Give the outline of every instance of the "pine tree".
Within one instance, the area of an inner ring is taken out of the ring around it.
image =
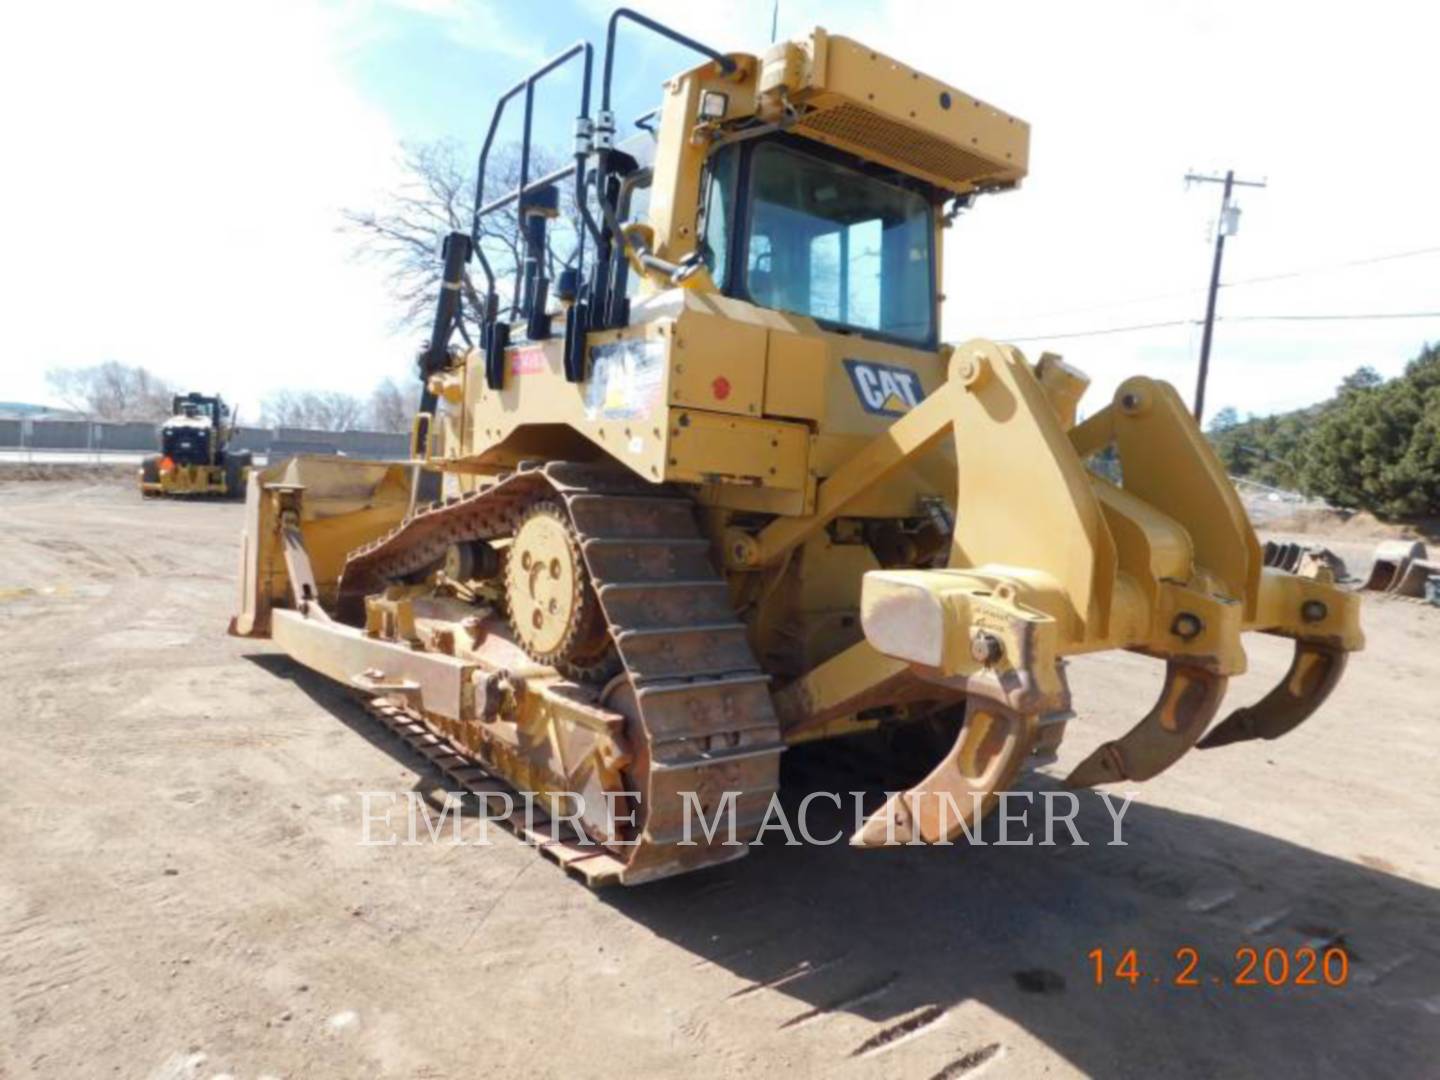
[[[1401,377],[1385,382],[1370,368],[1361,368],[1343,381],[1334,399],[1323,407],[1315,424],[1304,433],[1298,457],[1300,480],[1305,489],[1338,506],[1361,508],[1387,518],[1435,515],[1440,512],[1440,347],[1426,346]]]

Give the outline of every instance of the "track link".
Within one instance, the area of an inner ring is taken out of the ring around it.
[[[601,845],[557,837],[547,813],[535,802],[526,807],[522,794],[484,768],[467,749],[430,727],[422,715],[394,701],[379,697],[366,703],[370,712],[394,735],[441,773],[455,792],[469,794],[488,807],[490,799],[503,798],[512,809],[506,816],[489,818],[516,837],[537,848],[541,854],[593,889],[621,882],[626,864]]]
[[[420,510],[383,537],[349,555],[340,583],[341,610],[363,604],[364,596],[439,562],[450,543],[510,536],[521,512],[538,498],[558,498],[566,508],[625,673],[626,693],[608,706],[626,714],[636,760],[628,786],[640,795],[639,839],[610,847],[610,855],[622,863],[618,879],[632,885],[744,856],[778,786],[778,756],[784,748],[765,675],[749,647],[744,625],[735,619],[726,582],[710,563],[708,542],[698,528],[691,500],[673,489],[651,485],[616,467],[556,462],[505,477],[486,489]],[[690,841],[685,843],[687,793],[693,793]],[[707,841],[698,813],[721,826]],[[732,804],[736,844],[727,844]]]

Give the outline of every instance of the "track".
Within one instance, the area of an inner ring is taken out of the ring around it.
[[[671,488],[656,487],[612,467],[559,463],[507,476],[489,488],[421,511],[349,558],[341,578],[339,607],[353,615],[367,593],[434,564],[453,543],[510,536],[522,511],[542,497],[559,498],[567,510],[624,670],[624,679],[609,686],[606,705],[628,717],[627,738],[636,756],[626,785],[639,794],[639,834],[629,845],[614,844],[610,853],[623,864],[618,878],[629,885],[724,862],[744,855],[778,786],[778,757],[783,748],[766,677],[750,650],[744,625],[733,617],[727,584],[709,562],[709,543],[697,526],[691,501]],[[707,822],[722,816],[722,828],[708,836],[701,828],[686,829],[686,800],[692,795]],[[607,865],[594,864],[594,885],[616,879]],[[734,834],[724,818],[733,804]]]
[[[502,817],[492,818],[514,836],[537,848],[543,855],[592,888],[618,883],[626,865],[594,843],[559,838],[548,814],[533,802],[525,803],[522,796],[478,764],[469,750],[430,728],[420,714],[388,699],[371,699],[366,708],[395,736],[445,776],[455,794],[469,794],[488,809],[491,798],[502,798],[509,809]]]

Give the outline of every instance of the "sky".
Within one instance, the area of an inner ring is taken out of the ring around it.
[[[1440,312],[1440,140],[1433,138],[1440,97],[1432,70],[1440,7],[1415,3],[967,3],[781,0],[779,35],[797,37],[816,25],[856,38],[1031,123],[1031,174],[1017,191],[981,198],[947,235],[944,338],[1013,340],[1032,358],[1049,349],[1092,375],[1091,411],[1129,374],[1149,373],[1192,395],[1219,187],[1183,183],[1188,170],[1266,180],[1265,189],[1240,189],[1240,230],[1227,244],[1207,406],[1261,414],[1326,398],[1343,375],[1364,363],[1396,375],[1426,340],[1440,340],[1440,318],[1308,321],[1255,317]],[[495,98],[541,60],[583,37],[601,45],[610,5],[584,0],[523,4],[468,0],[409,0],[71,3],[5,5],[0,17],[0,81],[8,164],[0,174],[0,400],[47,401],[46,368],[114,360],[145,366],[185,388],[221,392],[254,418],[265,395],[282,388],[368,392],[380,378],[408,374],[420,334],[399,328],[382,267],[358,258],[341,211],[379,206],[399,181],[399,145],[442,138],[477,150]],[[772,0],[718,4],[632,4],[721,49],[762,52],[770,39]],[[650,108],[663,78],[690,65],[688,54],[625,27],[617,60],[617,115],[626,120]],[[579,81],[572,75],[543,88],[536,138],[567,147]]]

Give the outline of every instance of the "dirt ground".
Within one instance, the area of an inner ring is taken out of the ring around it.
[[[104,479],[0,485],[0,1077],[393,1075],[914,1077],[1007,1076],[1435,1076],[1440,1055],[1440,707],[1440,609],[1379,599],[1365,609],[1369,644],[1323,712],[1285,740],[1198,752],[1143,787],[1125,819],[1125,847],[1105,846],[1111,819],[1097,795],[1083,795],[1079,826],[1091,845],[875,850],[767,845],[731,866],[638,889],[590,893],[511,837],[493,832],[490,845],[361,846],[361,792],[429,789],[435,778],[380,731],[345,693],[259,644],[227,637],[241,508],[230,503],[142,502],[130,484]],[[1029,777],[1028,789],[1047,790],[1094,745],[1127,729],[1158,689],[1158,663],[1126,654],[1072,665],[1078,715],[1057,764]],[[1345,987],[1234,986],[1237,948],[1302,945],[1341,944],[1351,961]],[[1252,702],[1286,670],[1287,644],[1254,638],[1251,673],[1231,685],[1234,703]],[[1099,947],[1112,964],[1133,947],[1143,978],[1096,986],[1088,954]],[[1196,987],[1171,986],[1182,946],[1197,950]]]

